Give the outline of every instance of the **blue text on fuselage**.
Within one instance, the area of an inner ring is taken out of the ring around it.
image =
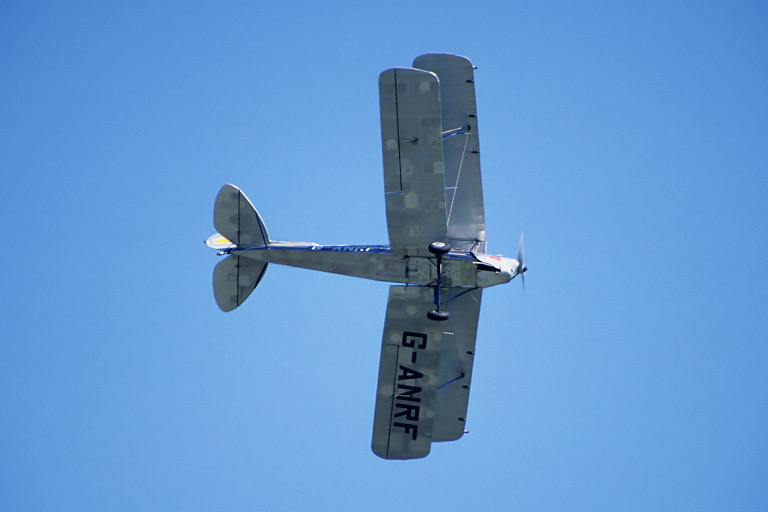
[[[332,246],[326,245],[322,245],[318,246],[312,246],[310,250],[317,251],[351,252],[380,253],[389,253],[389,247],[385,246],[366,246],[344,245],[336,245]]]

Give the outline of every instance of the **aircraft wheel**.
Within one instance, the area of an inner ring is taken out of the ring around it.
[[[448,243],[444,242],[435,241],[430,244],[428,248],[430,252],[434,254],[439,255],[445,254],[449,252],[451,248]]]
[[[442,311],[432,310],[427,313],[428,318],[434,321],[444,321],[449,319],[450,314],[446,311]]]

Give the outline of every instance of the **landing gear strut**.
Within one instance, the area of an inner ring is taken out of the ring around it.
[[[442,270],[442,257],[450,251],[450,244],[443,242],[432,242],[428,248],[430,252],[436,256],[437,262],[437,281],[435,285],[434,300],[436,309],[428,312],[427,316],[430,320],[437,321],[445,321],[450,317],[449,312],[441,310],[441,291],[443,275]]]

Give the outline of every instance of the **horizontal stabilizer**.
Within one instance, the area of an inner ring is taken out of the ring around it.
[[[267,263],[261,262],[245,257],[230,255],[216,265],[213,274],[213,282],[214,294],[218,307],[225,312],[232,311],[243,303],[259,283],[267,268]]]
[[[269,236],[262,220],[252,204],[239,188],[229,184],[223,186],[216,197],[214,208],[214,226],[221,235],[240,248],[249,247],[261,247],[269,245]]]

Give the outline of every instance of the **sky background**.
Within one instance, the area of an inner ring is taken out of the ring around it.
[[[6,241],[0,265],[0,509],[11,511],[95,510],[517,510],[529,511],[768,510],[768,102],[768,6],[762,2],[538,2],[441,2],[128,2],[4,2],[0,7],[0,214]],[[484,293],[467,427],[471,432],[458,442],[435,444],[427,459],[404,462],[380,460],[369,451],[381,337],[388,290],[387,284],[272,265],[245,305],[228,315],[217,310],[210,277],[217,258],[202,242],[212,233],[212,202],[222,183],[238,184],[256,205],[274,239],[355,244],[386,244],[377,78],[382,69],[410,66],[413,58],[428,51],[464,54],[477,66],[476,85],[489,252],[514,256],[521,231],[526,239],[527,294],[517,280]]]

